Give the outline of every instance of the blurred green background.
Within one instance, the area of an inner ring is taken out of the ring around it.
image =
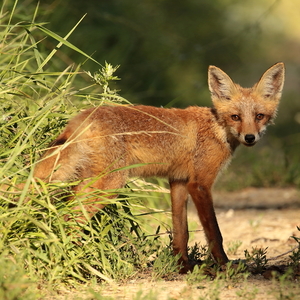
[[[85,14],[84,18],[68,40],[101,63],[108,62],[114,65],[121,65],[116,74],[122,79],[115,85],[121,95],[133,103],[140,103],[149,105],[185,107],[190,105],[211,106],[207,85],[207,69],[209,65],[216,65],[230,75],[234,81],[244,86],[251,86],[256,82],[265,70],[278,61],[283,61],[286,66],[286,81],[283,96],[275,126],[271,126],[263,140],[253,149],[240,148],[233,163],[234,177],[230,172],[221,180],[229,189],[243,186],[300,185],[299,147],[300,143],[300,21],[300,2],[296,0],[191,0],[181,1],[159,0],[44,0],[39,2],[39,6],[35,21],[45,23],[45,26],[61,36],[66,35]],[[81,69],[92,72],[98,70],[100,66],[70,48],[62,46],[56,54],[59,59],[49,62],[44,71],[61,71],[71,64],[82,64]],[[25,21],[32,21],[32,15],[38,2],[31,0],[18,1],[18,14],[13,17]],[[49,52],[57,46],[57,41],[48,37],[40,42],[37,46],[41,52]],[[75,85],[79,88],[90,84],[90,78],[81,74],[76,80]],[[15,1],[6,1],[6,8]],[[252,175],[247,180],[247,173]]]
[[[300,106],[297,96],[300,90],[299,79],[300,45],[300,4],[298,0],[247,0],[243,1],[229,0],[191,0],[181,1],[159,0],[91,0],[87,1],[69,0],[42,0],[36,22],[48,22],[46,27],[63,36],[86,14],[87,15],[68,40],[100,62],[108,61],[114,65],[121,65],[118,75],[123,79],[118,85],[123,95],[133,102],[160,106],[165,105],[172,101],[176,102],[176,106],[199,105],[206,105],[210,103],[207,90],[207,69],[210,64],[216,65],[231,75],[235,80],[243,85],[252,85],[267,68],[278,61],[285,61],[287,68],[287,77],[284,98],[294,98],[294,115],[285,117],[294,121]],[[83,62],[83,57],[67,48],[62,48],[61,53],[66,64]],[[89,60],[83,68],[92,71],[99,67]],[[19,1],[19,5],[24,5],[28,10],[28,4],[35,1]],[[49,41],[41,45],[52,49],[55,45]]]

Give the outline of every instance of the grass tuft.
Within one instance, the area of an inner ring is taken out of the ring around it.
[[[69,118],[87,105],[92,106],[103,105],[108,103],[117,105],[129,103],[110,88],[111,81],[118,80],[114,73],[117,68],[106,62],[103,66],[69,42],[68,38],[76,28],[81,20],[63,37],[48,30],[43,23],[34,23],[39,6],[33,11],[32,19],[28,21],[28,15],[21,14],[22,8],[16,0],[12,8],[8,2],[4,2],[1,7],[2,15],[0,37],[1,43],[0,70],[1,83],[0,90],[0,109],[2,117],[0,121],[1,166],[0,173],[0,261],[10,271],[2,275],[0,292],[4,295],[1,299],[19,299],[27,290],[31,284],[47,282],[51,287],[61,282],[73,286],[80,282],[125,281],[135,276],[137,270],[144,270],[153,256],[166,245],[160,241],[160,235],[146,236],[137,217],[131,212],[133,205],[138,205],[143,184],[132,194],[125,188],[116,200],[104,200],[110,204],[87,224],[83,225],[70,221],[66,222],[64,217],[74,213],[71,209],[75,204],[66,200],[70,184],[62,183],[45,183],[32,178],[35,163],[53,139],[62,129]],[[88,72],[81,71],[81,66],[68,66],[60,72],[53,71],[51,66],[62,65],[59,60],[58,51],[63,46],[78,52],[86,59],[92,60],[101,67],[99,72],[92,75]],[[87,88],[77,89],[74,85],[75,77],[88,75],[92,81]],[[47,51],[44,42],[49,38],[56,41],[56,47]],[[90,197],[96,197],[99,191],[95,191]],[[13,288],[16,283],[21,284],[19,289]],[[10,293],[13,298],[7,298]]]

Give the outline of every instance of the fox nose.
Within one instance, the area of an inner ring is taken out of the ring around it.
[[[251,134],[246,134],[245,137],[245,141],[249,144],[253,144],[255,140],[255,135]]]

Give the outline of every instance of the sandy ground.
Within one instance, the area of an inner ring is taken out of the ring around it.
[[[267,256],[270,264],[278,266],[287,263],[289,254],[285,254],[298,244],[290,236],[300,236],[296,226],[300,226],[300,192],[293,188],[281,189],[257,189],[251,188],[231,193],[223,192],[214,192],[216,213],[224,240],[224,246],[226,253],[234,241],[243,242],[235,254],[229,254],[229,259],[244,259],[244,249],[250,250],[255,247],[267,249]],[[280,281],[271,280],[261,275],[250,275],[247,281],[241,280],[233,283],[217,286],[218,282],[201,282],[189,286],[184,276],[179,276],[175,281],[161,281],[157,282],[145,279],[138,281],[132,281],[125,285],[109,286],[98,292],[104,296],[108,296],[118,299],[218,299],[300,299],[300,283],[296,281],[282,287]],[[192,235],[191,245],[196,241],[204,245],[205,241],[202,231],[198,231]],[[191,204],[189,211],[189,218],[198,222],[197,216]],[[139,291],[141,298],[136,298]]]
[[[262,248],[268,247],[267,254],[267,258],[275,257],[288,251],[297,244],[290,236],[296,236],[300,237],[300,232],[296,229],[300,224],[300,192],[294,189],[258,189],[250,188],[242,191],[231,193],[215,193],[215,206],[220,228],[223,234],[225,250],[231,242],[241,241],[242,243],[235,256],[230,255],[230,259],[243,258],[245,249],[251,250],[253,247]]]
[[[249,188],[244,190],[231,193],[223,192],[214,192],[216,213],[224,240],[224,247],[230,259],[244,259],[244,249],[250,250],[255,247],[267,249],[267,257],[270,265],[276,266],[287,265],[290,253],[286,253],[298,245],[291,236],[300,236],[296,226],[300,226],[300,192],[293,188],[281,189],[259,189]],[[92,299],[120,299],[151,300],[158,299],[162,300],[169,299],[176,300],[183,299],[196,300],[207,299],[213,300],[234,299],[260,299],[264,300],[273,299],[287,300],[300,299],[300,284],[298,275],[298,280],[282,284],[280,280],[273,280],[266,276],[259,274],[250,276],[246,281],[242,279],[234,281],[226,282],[204,280],[188,285],[186,275],[178,275],[171,281],[152,281],[151,277],[138,280],[133,280],[125,284],[118,284],[102,285],[96,288],[96,296]],[[191,234],[191,246],[196,242],[206,243],[201,227],[197,231]],[[70,298],[65,294],[65,299],[90,299],[90,293],[82,292],[78,296],[71,292]],[[199,223],[198,218],[192,205],[189,206],[189,222]],[[241,241],[241,245],[234,254],[230,253],[229,248],[237,241]]]

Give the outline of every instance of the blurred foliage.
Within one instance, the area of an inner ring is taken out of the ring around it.
[[[170,106],[185,107],[189,105],[211,105],[207,84],[207,66],[212,64],[222,68],[226,72],[237,82],[244,86],[250,86],[256,82],[265,70],[277,61],[285,61],[287,70],[284,94],[275,126],[270,127],[266,136],[254,149],[239,151],[230,170],[238,171],[242,168],[247,169],[251,175],[255,173],[255,179],[244,181],[254,185],[259,185],[263,176],[268,175],[269,166],[273,166],[275,177],[269,181],[275,184],[279,182],[276,178],[281,174],[285,174],[285,184],[299,183],[295,178],[299,176],[300,114],[300,83],[300,59],[299,54],[300,40],[294,32],[299,32],[300,3],[295,0],[287,2],[283,0],[247,0],[243,1],[229,0],[187,0],[183,2],[164,0],[157,1],[147,0],[92,0],[88,1],[76,0],[44,0],[39,2],[34,0],[5,0],[1,13],[2,17],[9,14],[16,2],[16,13],[12,15],[11,24],[39,23],[61,36],[102,64],[106,61],[121,67],[117,70],[117,76],[122,79],[111,87],[121,91],[122,96],[132,102],[158,106]],[[84,71],[74,78],[74,86],[79,90],[83,90],[91,84],[91,78],[86,74],[92,74],[99,69],[99,65],[72,47],[61,44],[49,34],[46,38],[43,31],[33,29],[28,24],[27,31],[32,39],[38,41],[34,46],[39,53],[55,53],[54,57],[46,63],[40,71],[47,72],[60,72],[75,64],[73,69]],[[78,109],[88,102],[77,97],[76,104]],[[260,155],[266,155],[265,165],[261,165]],[[71,31],[76,25],[76,30]]]
[[[207,68],[209,64],[214,64],[228,71],[234,70],[244,63],[247,56],[249,61],[256,62],[260,54],[264,59],[268,54],[263,52],[261,40],[265,38],[258,21],[264,11],[258,13],[250,23],[244,22],[232,15],[237,5],[236,0],[189,0],[182,2],[166,0],[157,1],[147,0],[91,0],[87,2],[78,0],[42,0],[39,5],[39,12],[36,17],[37,22],[48,22],[48,28],[63,36],[86,14],[78,29],[68,39],[79,48],[91,55],[99,62],[108,61],[114,65],[121,65],[118,75],[123,79],[118,86],[122,89],[124,97],[138,103],[145,103],[158,106],[167,104],[175,100],[177,106],[185,106],[193,104],[210,104],[207,89]],[[59,54],[68,66],[71,62],[82,63],[82,57],[71,49],[64,48]],[[36,1],[30,0],[19,1],[19,5],[28,11],[28,7],[36,5]],[[56,46],[52,40],[48,39],[38,47],[46,47],[50,49]],[[95,71],[96,65],[88,60],[83,67],[88,70]],[[267,12],[271,5],[266,3],[264,8]]]
[[[63,30],[60,26],[63,17],[66,28],[70,26],[86,12],[87,16],[82,23],[81,29],[74,33],[70,39],[86,52],[91,53],[95,51],[94,57],[100,61],[104,59],[112,63],[121,65],[120,75],[122,79],[121,88],[126,97],[129,93],[131,101],[148,103],[154,105],[164,105],[180,96],[183,105],[195,103],[194,95],[198,98],[206,90],[206,70],[209,62],[224,66],[229,65],[234,61],[241,62],[237,55],[242,49],[245,38],[242,34],[225,41],[226,29],[222,24],[226,21],[226,4],[222,1],[196,1],[190,0],[182,2],[149,0],[143,1],[136,0],[126,1],[114,0],[112,1],[89,1],[88,5],[82,1],[68,1],[56,2],[61,8],[62,15],[51,20],[51,26],[57,30]],[[256,42],[254,38],[251,44],[254,50]],[[64,15],[73,16],[66,20]]]

